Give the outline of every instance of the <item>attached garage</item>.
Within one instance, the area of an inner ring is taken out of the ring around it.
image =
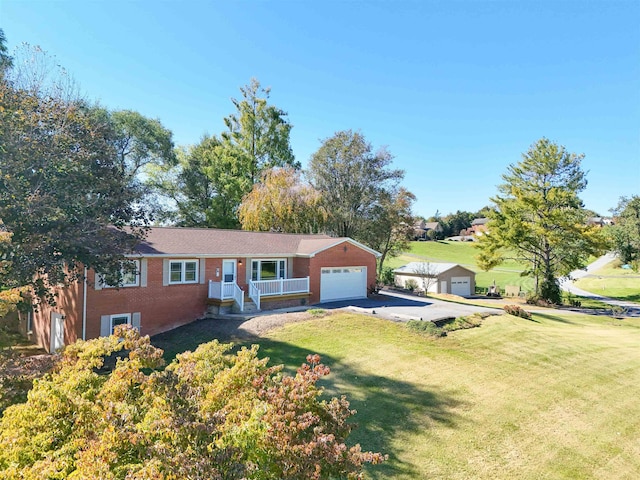
[[[363,298],[367,296],[367,266],[358,266],[356,267],[324,267],[321,269],[320,290],[320,302],[327,302],[350,299]]]
[[[400,287],[406,287],[408,281],[413,281],[417,286],[417,290],[427,290],[428,293],[439,293],[444,294],[448,293],[466,297],[475,294],[475,272],[458,264],[450,263],[422,262],[413,262],[394,270],[395,284]]]

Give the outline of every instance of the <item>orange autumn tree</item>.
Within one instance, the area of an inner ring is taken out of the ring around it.
[[[268,170],[263,174],[260,183],[256,183],[251,191],[243,199],[238,211],[238,216],[244,230],[263,231],[273,231],[289,233],[317,233],[323,229],[326,221],[326,211],[322,205],[320,193],[309,185],[302,182],[300,172],[290,167],[281,167]]]
[[[183,353],[163,369],[162,352],[131,328],[120,328],[115,335],[73,344],[65,349],[58,371],[36,382],[25,403],[8,407],[0,421],[0,468],[5,478],[38,479],[42,478],[191,479],[289,479],[362,478],[362,465],[384,461],[381,454],[361,451],[359,445],[348,447],[345,442],[354,425],[346,421],[354,414],[345,398],[323,400],[316,382],[330,372],[317,355],[309,356],[295,376],[283,375],[281,366],[271,366],[257,356],[258,346],[243,348],[235,354],[229,353],[232,346],[214,341],[200,346],[196,351]],[[111,372],[104,373],[104,358],[120,357]]]

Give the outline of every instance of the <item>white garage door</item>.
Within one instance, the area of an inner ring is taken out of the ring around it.
[[[326,267],[321,269],[320,298],[320,302],[326,302],[346,299],[363,298],[367,296],[367,287],[366,283],[367,277],[367,271],[366,267]]]
[[[470,277],[451,277],[451,294],[462,296],[471,296],[471,286]]]

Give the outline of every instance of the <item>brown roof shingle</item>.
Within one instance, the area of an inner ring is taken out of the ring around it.
[[[346,238],[336,238],[318,234],[285,234],[281,233],[199,228],[163,227],[153,227],[149,231],[145,241],[140,244],[136,250],[139,255],[208,255],[231,256],[299,255],[307,256],[345,241],[354,242]]]

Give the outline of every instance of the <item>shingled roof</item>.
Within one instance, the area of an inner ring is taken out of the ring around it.
[[[349,238],[343,237],[337,238],[319,234],[290,234],[202,228],[160,227],[153,227],[149,231],[145,240],[136,248],[136,253],[146,256],[184,256],[188,255],[229,256],[312,256],[326,249],[344,242],[348,242],[379,256],[379,253]]]

